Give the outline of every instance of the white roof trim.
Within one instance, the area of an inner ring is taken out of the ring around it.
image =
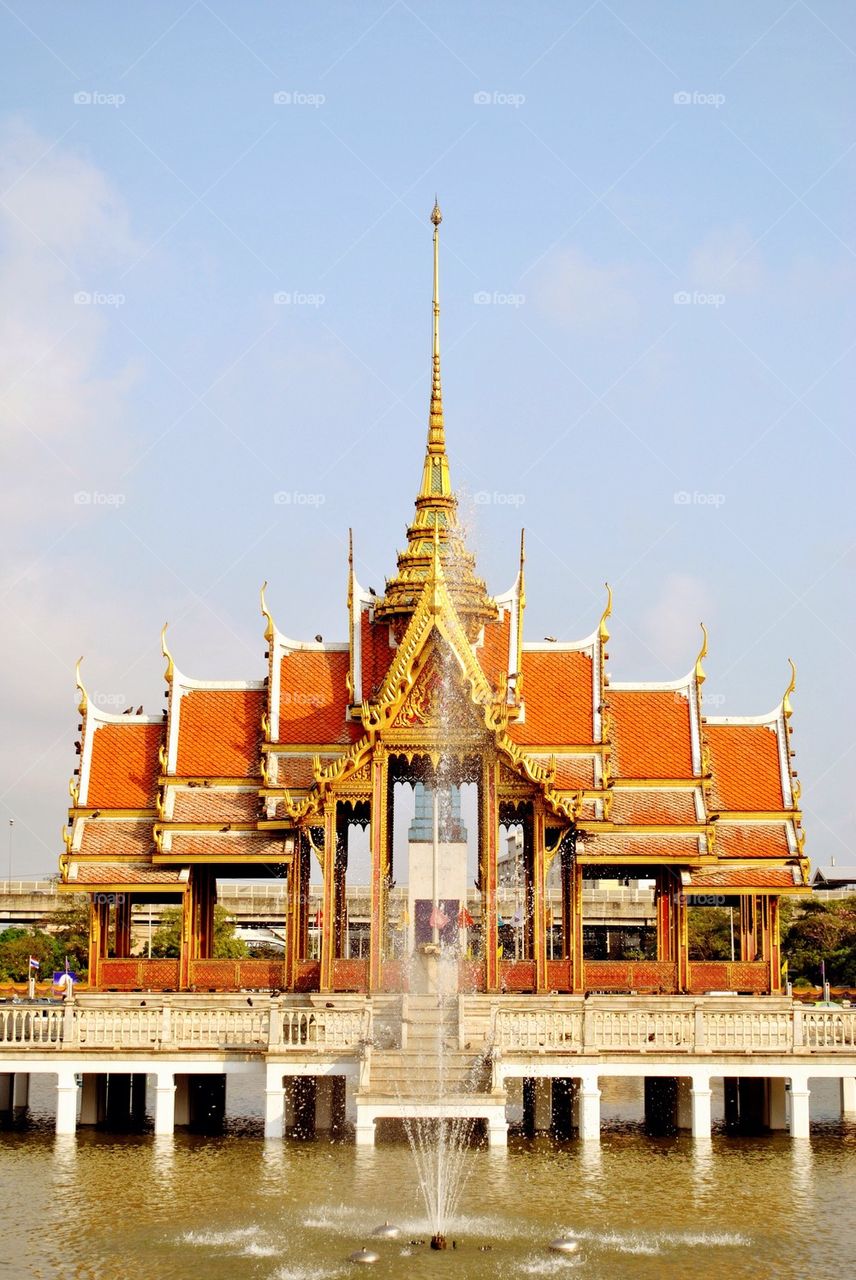
[[[694,680],[694,672],[690,671],[687,675],[673,681],[649,681],[635,682],[610,680],[607,691],[632,691],[647,692],[656,691],[673,692],[677,691],[684,692],[688,696]]]
[[[765,725],[774,729],[781,716],[781,703],[776,709],[763,715],[753,716],[705,716],[705,723],[713,725]]]

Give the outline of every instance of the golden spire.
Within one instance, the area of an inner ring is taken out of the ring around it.
[[[435,196],[435,204],[431,214],[433,228],[432,360],[432,375],[427,450],[419,499],[451,498],[451,486],[446,448],[441,379],[439,325],[440,313],[439,290],[439,227],[442,220],[442,215]],[[438,517],[434,516],[429,523],[436,523]]]
[[[794,692],[796,687],[796,665],[790,657],[788,660],[791,672],[791,678],[782,699],[782,708],[785,719],[790,719],[792,713],[791,696]]]
[[[702,621],[700,625],[702,633],[702,644],[696,659],[694,669],[694,673],[697,685],[699,686],[706,680],[706,674],[702,664],[704,659],[708,653],[708,632],[705,625]]]
[[[374,618],[380,620],[413,613],[426,579],[431,578],[434,555],[441,559],[450,593],[460,614],[470,620],[474,638],[483,623],[497,617],[497,605],[488,596],[484,582],[475,576],[474,557],[466,548],[458,522],[457,500],[452,488],[446,446],[440,369],[439,322],[439,231],[442,215],[436,199],[430,219],[433,225],[432,374],[428,436],[421,485],[416,498],[414,518],[407,528],[407,548],[398,554],[398,573],[387,582],[384,597],[375,605]]]

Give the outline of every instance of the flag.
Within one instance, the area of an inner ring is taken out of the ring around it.
[[[443,929],[449,922],[449,918],[440,906],[432,909],[429,919],[429,925],[433,928]]]
[[[788,974],[788,961],[789,960],[785,959],[781,966],[781,974],[784,979],[787,980]]]
[[[467,928],[473,926],[474,922],[473,918],[465,907],[462,907],[458,914],[457,921],[459,928]]]
[[[30,955],[29,960],[29,968],[37,970],[40,968],[40,963],[38,959]]]

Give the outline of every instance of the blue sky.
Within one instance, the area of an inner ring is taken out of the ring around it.
[[[436,189],[443,209],[442,316],[444,391],[451,462],[482,573],[497,592],[514,578],[520,525],[527,526],[527,635],[574,639],[594,629],[608,578],[616,590],[610,668],[615,679],[678,677],[693,664],[702,618],[712,631],[706,690],[711,714],[761,714],[782,697],[790,655],[799,665],[794,724],[811,858],[848,860],[854,829],[853,430],[853,75],[856,23],[847,3],[482,3],[242,4],[223,1],[127,6],[14,1],[0,9],[0,410],[4,489],[0,575],[3,620],[2,836],[14,817],[14,870],[21,875],[55,870],[75,737],[74,659],[83,652],[87,686],[107,706],[163,706],[158,631],[166,618],[178,667],[200,678],[253,678],[264,673],[258,586],[266,577],[276,623],[294,637],[344,636],[347,529],[353,525],[360,579],[380,590],[402,539],[420,474],[429,385],[431,209]]]

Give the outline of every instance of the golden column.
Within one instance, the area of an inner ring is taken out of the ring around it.
[[[388,769],[386,749],[378,742],[374,748],[371,764],[372,791],[370,833],[371,869],[370,902],[370,948],[368,986],[369,991],[381,990],[383,957],[385,947],[386,899],[388,868],[388,824],[387,801]]]
[[[546,879],[545,818],[543,800],[538,796],[533,804],[532,836],[533,840],[532,859],[532,908],[533,956],[535,963],[535,986],[538,993],[545,993],[549,988],[547,973],[547,937],[546,920],[547,904]]]
[[[324,807],[323,883],[321,913],[320,990],[326,992],[334,991],[334,963],[336,951],[336,930],[337,890],[336,879],[337,845],[337,801],[329,797]]]
[[[485,977],[485,990],[491,994],[500,990],[500,976],[497,897],[499,817],[498,798],[498,780],[499,764],[492,755],[484,758],[482,767],[480,841],[480,882],[482,898],[482,932],[484,951]]]

